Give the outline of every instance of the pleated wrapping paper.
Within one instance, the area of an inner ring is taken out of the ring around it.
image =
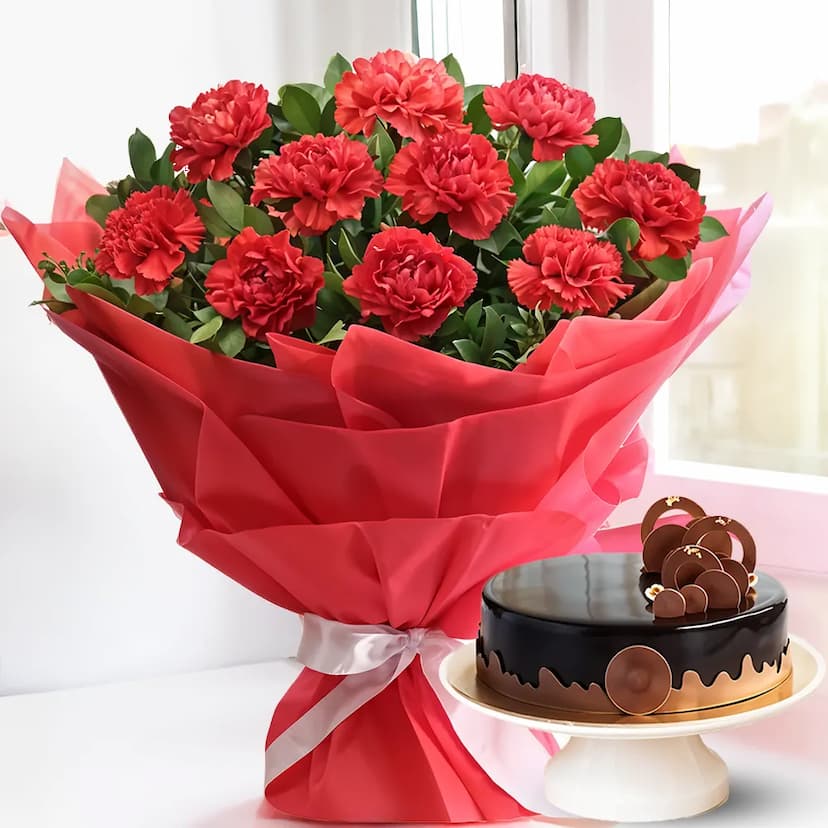
[[[636,423],[659,387],[742,298],[750,282],[745,258],[770,214],[766,196],[747,209],[716,212],[730,235],[697,247],[687,279],[671,284],[656,302],[633,320],[585,317],[560,322],[524,365],[512,372],[461,362],[366,327],[354,326],[336,352],[281,335],[269,337],[278,368],[228,359],[172,335],[94,296],[67,288],[77,308],[49,318],[93,355],[159,482],[163,496],[181,519],[180,544],[258,595],[298,614],[339,623],[339,631],[386,630],[386,643],[402,633],[405,642],[381,669],[393,678],[326,735],[309,711],[328,709],[335,687],[347,710],[356,667],[303,671],[276,708],[268,735],[266,799],[284,813],[312,819],[345,822],[457,822],[513,819],[537,806],[521,794],[521,758],[536,761],[555,746],[484,720],[461,727],[463,713],[434,692],[434,652],[427,658],[423,641],[472,638],[476,633],[482,584],[496,572],[530,560],[569,553],[598,529],[618,503],[639,493],[648,453]],[[58,186],[52,223],[37,226],[7,207],[2,219],[34,266],[44,253],[67,260],[94,249],[101,229],[84,214],[84,200],[101,186],[66,163]],[[398,675],[386,667],[408,652]],[[497,772],[505,753],[516,757]]]

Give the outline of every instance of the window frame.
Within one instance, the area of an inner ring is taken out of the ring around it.
[[[600,112],[622,114],[638,147],[670,147],[670,1],[656,0],[628,0],[624,4],[605,0],[518,0],[518,58],[521,71],[535,71],[556,77],[593,94]],[[760,539],[762,564],[828,574],[828,555],[822,554],[826,543],[817,528],[816,518],[828,503],[828,477],[681,460],[669,455],[669,404],[670,382],[666,383],[641,421],[652,448],[647,476],[640,496],[620,505],[609,522],[614,527],[639,521],[643,508],[665,495],[680,494],[693,498],[712,510],[740,517]],[[567,47],[556,54],[549,54],[549,26],[566,33]],[[643,60],[629,61],[630,52]]]

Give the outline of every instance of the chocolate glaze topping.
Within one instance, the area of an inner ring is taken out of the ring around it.
[[[744,604],[737,615],[733,610],[714,610],[676,618],[654,618],[651,604],[642,593],[654,580],[641,573],[641,555],[632,553],[579,555],[543,560],[510,569],[492,578],[485,586],[478,651],[487,661],[492,650],[498,652],[505,671],[516,675],[522,682],[538,686],[539,669],[546,667],[566,686],[576,682],[586,689],[593,682],[603,687],[606,668],[615,654],[633,645],[649,646],[663,655],[672,672],[672,687],[679,688],[683,672],[694,669],[707,686],[724,670],[734,679],[740,676],[745,655],[750,653],[754,668],[760,671],[763,664],[778,662],[787,642],[785,589],[775,578],[761,573],[750,606]]]

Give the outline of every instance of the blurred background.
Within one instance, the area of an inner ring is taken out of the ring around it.
[[[163,146],[169,109],[232,77],[261,83],[273,93],[285,82],[320,80],[329,57],[337,50],[350,59],[393,47],[440,59],[451,51],[460,61],[468,83],[498,83],[524,70],[546,74],[591,92],[601,115],[622,115],[638,148],[678,147],[702,172],[702,189],[713,207],[745,206],[768,189],[775,199],[775,214],[753,257],[754,285],[748,300],[672,379],[645,423],[654,445],[652,472],[642,501],[672,485],[703,501],[706,492],[760,531],[772,561],[778,550],[793,550],[795,566],[825,571],[824,543],[807,516],[824,505],[828,487],[828,286],[822,236],[828,216],[828,182],[821,168],[828,146],[828,72],[818,7],[806,0],[789,0],[781,14],[778,2],[687,0],[366,0],[185,0],[124,5],[84,0],[35,0],[5,8],[0,39],[3,106],[0,199],[36,220],[48,220],[56,175],[64,155],[102,181],[120,176],[127,167],[126,140],[136,125]],[[91,359],[27,304],[38,294],[36,276],[10,238],[0,238],[0,263],[5,311],[0,366],[4,403],[0,411],[0,694],[43,690],[265,660],[295,652],[297,619],[247,593],[174,544],[178,523],[157,495],[157,486]],[[619,509],[618,522],[640,518],[640,502]]]

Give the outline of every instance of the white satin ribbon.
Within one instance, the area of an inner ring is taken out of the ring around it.
[[[459,704],[443,687],[439,679],[439,667],[444,657],[463,643],[437,630],[420,628],[403,631],[384,625],[349,625],[306,613],[303,618],[303,633],[297,656],[299,662],[318,673],[346,676],[337,686],[275,739],[265,751],[265,781],[266,785],[308,754],[347,718],[396,680],[419,654],[424,675],[444,708],[457,735],[478,763],[494,782],[530,810],[548,809],[539,781],[547,753],[527,730],[486,717]]]

